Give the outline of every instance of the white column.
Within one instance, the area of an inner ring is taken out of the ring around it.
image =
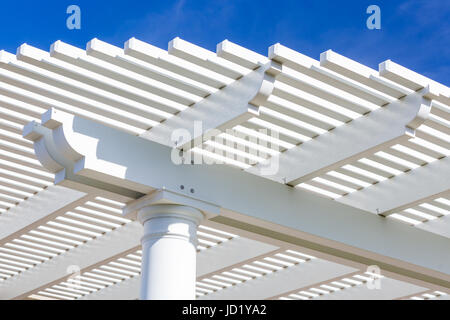
[[[203,214],[198,210],[188,206],[167,204],[157,204],[144,207],[138,210],[138,218],[144,227],[144,234],[141,240],[142,246],[142,263],[140,300],[151,300],[168,299],[172,300],[183,299],[195,299],[196,265],[197,227],[203,218]]]

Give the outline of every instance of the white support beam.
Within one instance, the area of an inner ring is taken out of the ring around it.
[[[55,283],[71,275],[68,270],[74,270],[69,267],[74,266],[78,267],[82,273],[84,269],[91,268],[100,263],[105,263],[111,260],[116,256],[131,250],[136,250],[140,243],[140,239],[142,234],[142,225],[138,222],[132,222],[125,225],[118,230],[103,235],[80,246],[55,257],[36,267],[31,268],[8,279],[0,283],[0,299],[22,299],[26,297],[33,291]]]
[[[195,299],[197,239],[197,227],[204,218],[203,213],[199,210],[189,206],[174,204],[148,204],[144,201],[138,208],[138,219],[143,225],[143,235],[141,239],[142,254],[141,271],[141,280],[140,300],[191,300]]]
[[[264,235],[255,228],[251,232],[246,230],[228,225],[218,223],[211,220],[205,221],[205,225],[244,237],[276,246],[280,248],[280,252],[283,250],[293,250],[324,260],[344,265],[359,270],[359,271],[354,274],[362,272],[360,270],[367,270],[368,266],[373,265],[373,261],[367,261],[364,263],[357,262],[349,256],[343,257],[335,254],[335,252],[327,253],[323,251],[317,246],[308,246],[305,241],[303,244],[294,244],[286,238],[275,237],[271,234]],[[390,272],[386,269],[382,268],[381,273],[386,277],[428,288],[435,290],[446,291],[446,287],[438,285],[415,278],[405,276],[399,273]],[[314,286],[318,285],[317,282]]]
[[[44,117],[43,125],[53,128],[52,134],[44,136],[46,147],[53,144],[54,148],[48,148],[49,155],[69,163],[74,163],[73,167],[68,166],[62,171],[65,175],[57,175],[57,182],[71,181],[72,177],[66,173],[73,169],[74,176],[88,179],[101,188],[113,187],[148,193],[156,189],[165,189],[220,206],[220,215],[212,219],[220,223],[231,224],[230,219],[238,220],[242,229],[263,228],[262,232],[294,237],[292,241],[308,239],[323,246],[323,250],[337,251],[351,253],[353,260],[369,259],[384,269],[450,286],[450,257],[438,257],[433,252],[450,250],[450,241],[442,237],[370,214],[364,211],[250,174],[225,165],[177,165],[171,161],[171,148],[110,128],[92,121],[52,111]],[[38,124],[31,128],[27,128],[28,136],[39,135]],[[117,152],[119,146],[127,146],[127,152]],[[40,161],[49,161],[44,157]]]
[[[40,225],[60,214],[64,213],[92,199],[92,196],[82,192],[60,186],[50,186],[25,201],[23,201],[16,206],[5,212],[0,215],[0,246],[39,225]]]
[[[296,185],[356,160],[403,141],[414,135],[414,131],[427,117],[431,108],[431,101],[422,97],[424,93],[413,93],[388,105],[319,136],[298,146],[288,150],[279,156],[279,170],[273,175],[266,176],[267,178],[292,185]],[[246,170],[253,173],[259,172],[261,166],[267,165],[263,163]]]
[[[367,211],[385,216],[426,201],[447,192],[450,188],[450,157],[446,157],[442,159],[434,161],[424,166],[383,181],[371,186],[337,199],[335,201]]]
[[[254,241],[240,237],[208,250],[198,253],[198,277],[208,276],[237,267],[270,254],[270,248],[264,249],[265,244],[258,241]],[[290,281],[308,283],[302,287],[291,286],[286,280],[286,275],[278,275],[277,281],[282,280],[283,288],[289,287],[294,289],[290,291],[281,291],[277,289],[278,282],[271,289],[270,284],[275,280],[265,277],[255,283],[239,284],[239,288],[244,284],[243,291],[248,290],[246,286],[253,288],[253,286],[268,288],[267,295],[274,291],[280,294],[265,297],[265,299],[275,299],[298,291],[305,290],[335,281],[339,281],[344,277],[350,277],[356,274],[361,274],[361,270],[365,270],[367,266],[339,259],[334,262],[323,260],[329,258],[335,261],[335,257],[330,256],[319,259],[317,265],[314,259],[314,266],[321,265],[320,269],[325,269],[326,264],[342,266],[347,266],[349,273],[337,272],[336,277],[330,277],[329,268],[320,281],[313,282],[302,272],[306,270],[308,275],[311,269],[308,264],[303,264],[296,268],[304,268],[299,271],[295,270],[289,271],[289,275],[300,272],[298,277],[287,277]],[[372,295],[374,299],[397,299],[404,296],[402,292],[412,292],[414,296],[417,292],[435,290],[446,291],[446,288],[432,285],[432,284],[401,276],[382,270],[381,272],[383,276],[381,289],[371,293],[363,288],[352,287],[343,295],[347,298],[360,299]],[[136,276],[80,298],[84,300],[134,300],[139,298],[140,277]],[[293,250],[299,250],[303,253],[315,255],[324,255],[320,253],[294,246],[288,246]],[[216,298],[216,295],[228,295],[228,292],[220,292],[200,299]],[[268,238],[262,237],[263,241],[269,240],[283,247],[287,244]],[[237,294],[241,297],[241,290],[233,289]],[[237,232],[237,229],[232,228],[228,231]],[[269,284],[261,284],[265,280],[269,281]],[[260,238],[255,234],[243,233]],[[218,262],[211,267],[211,262]],[[216,228],[219,224],[212,223]],[[251,296],[259,293],[252,292]],[[260,249],[258,258],[258,246]],[[316,274],[312,280],[316,280]],[[248,282],[252,282],[256,279],[252,279]],[[331,295],[328,299],[334,299]],[[245,260],[246,256],[251,258]]]

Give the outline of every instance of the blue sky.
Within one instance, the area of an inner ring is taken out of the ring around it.
[[[265,55],[269,46],[277,42],[317,59],[321,52],[330,49],[374,68],[382,61],[389,59],[450,86],[450,0],[440,0],[369,1],[361,0],[325,1],[301,0],[292,1],[280,0],[273,1],[257,0],[158,0],[132,0],[86,1],[82,0],[60,1],[6,1],[2,3],[0,14],[0,48],[12,52],[23,42],[47,50],[54,41],[59,40],[84,48],[87,42],[94,37],[120,46],[132,36],[166,49],[168,41],[177,36],[214,51],[217,43],[227,39]],[[381,30],[370,30],[366,28],[366,7],[376,3],[381,9]],[[66,8],[73,3],[81,8],[81,30],[69,30],[66,26]]]

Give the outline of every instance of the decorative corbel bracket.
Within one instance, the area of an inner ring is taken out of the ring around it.
[[[103,191],[130,199],[138,199],[139,203],[169,204],[180,204],[199,208],[207,218],[216,216],[221,208],[204,198],[194,182],[198,173],[192,172],[182,175],[186,170],[172,163],[171,158],[171,149],[154,142],[143,139],[104,125],[54,109],[50,109],[42,115],[41,123],[33,121],[24,127],[23,134],[24,138],[33,141],[36,156],[43,166],[49,171],[55,174],[55,184],[61,185],[87,193]],[[128,206],[124,213],[131,218],[136,218]],[[158,164],[153,167],[149,168],[148,161],[153,161]],[[186,185],[186,189],[180,189],[180,185]],[[176,172],[172,177],[167,172]],[[181,172],[176,174],[177,169]]]
[[[75,116],[68,113],[51,108],[41,116],[41,123],[33,121],[24,126],[23,133],[24,138],[33,142],[33,144],[36,156],[42,165],[50,172],[55,174],[55,185],[61,185],[89,193],[93,190],[99,189],[117,194],[129,198],[137,198],[143,195],[142,191],[124,187],[120,184],[115,185],[108,181],[96,180],[95,176],[81,175],[77,174],[81,165],[87,161],[91,163],[97,168],[102,168],[102,171],[118,177],[123,177],[126,169],[118,164],[100,159],[96,156],[98,139],[95,136],[95,122],[91,128],[85,125],[86,132],[81,133],[74,130],[78,122],[75,121]],[[145,193],[151,189],[146,188],[143,192]]]

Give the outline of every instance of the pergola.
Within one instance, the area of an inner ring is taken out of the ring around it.
[[[450,88],[388,60],[380,64],[378,71],[329,50],[318,61],[277,43],[269,48],[267,57],[225,40],[218,44],[215,53],[178,38],[169,42],[167,51],[133,38],[120,48],[93,38],[84,50],[57,40],[47,52],[23,43],[15,54],[0,51],[0,299],[351,299],[450,299]]]

